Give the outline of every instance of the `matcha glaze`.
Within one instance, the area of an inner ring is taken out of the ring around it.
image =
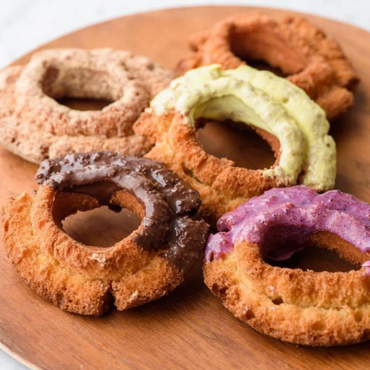
[[[279,77],[270,72],[257,70],[248,66],[241,66],[235,69],[223,71],[218,65],[210,65],[189,71],[183,76],[172,81],[169,87],[158,94],[151,102],[150,110],[159,116],[173,109],[182,114],[184,123],[193,127],[197,118],[204,118],[214,120],[223,120],[227,119],[252,125],[261,129],[276,137],[280,143],[280,155],[278,164],[272,168],[260,170],[264,178],[275,178],[279,186],[287,186],[299,183],[321,191],[332,189],[335,181],[336,167],[336,150],[333,138],[328,134],[329,126],[325,113],[304,91],[287,80]]]

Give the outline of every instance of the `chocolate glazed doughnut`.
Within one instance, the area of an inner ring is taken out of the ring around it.
[[[112,296],[119,311],[154,300],[166,294],[177,286],[197,261],[204,245],[208,227],[205,222],[191,219],[200,206],[199,194],[161,163],[107,152],[103,153],[71,154],[63,158],[42,162],[36,177],[41,186],[33,197],[24,192],[18,199],[9,198],[3,210],[3,219],[4,240],[8,256],[22,277],[39,295],[65,310],[86,315],[100,315],[108,309]],[[107,205],[114,208],[125,207],[137,214],[142,220],[139,227],[123,240],[108,248],[102,248],[84,245],[75,241],[62,230],[62,220],[71,214],[96,208],[102,205]]]

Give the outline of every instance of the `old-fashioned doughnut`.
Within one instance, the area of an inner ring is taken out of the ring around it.
[[[300,183],[321,191],[334,187],[336,168],[336,155],[335,144],[332,137],[328,135],[329,125],[323,110],[308,97],[305,92],[287,80],[265,71],[259,71],[248,66],[241,66],[234,70],[223,71],[217,64],[188,71],[185,75],[173,81],[168,88],[159,93],[153,100],[149,109],[143,113],[135,124],[134,129],[137,134],[147,136],[155,145],[146,157],[164,162],[200,193],[202,201],[201,214],[211,222],[215,222],[222,214],[233,209],[251,197],[262,193],[269,188],[294,185]],[[269,142],[275,152],[276,162],[270,169],[256,170],[235,167],[233,162],[225,158],[219,159],[205,152],[196,137],[197,123],[198,117],[214,120],[224,120],[228,119],[250,125],[265,139]]]
[[[200,204],[199,194],[161,163],[106,152],[68,155],[64,158],[43,161],[37,174],[38,183],[42,184],[33,196],[25,193],[17,198],[8,198],[2,212],[3,237],[8,257],[18,272],[31,288],[45,299],[50,301],[64,310],[87,315],[100,315],[107,310],[112,299],[119,311],[154,300],[166,294],[183,281],[184,277],[196,262],[204,247],[208,226],[204,221],[192,220]],[[76,241],[62,230],[62,220],[78,211],[86,211],[102,205],[125,207],[136,213],[142,220],[139,227],[123,240],[108,248],[88,246]]]
[[[224,69],[236,68],[247,60],[264,61],[274,68],[279,68],[287,78],[301,88],[325,110],[329,120],[333,120],[348,110],[353,104],[353,91],[360,80],[337,42],[326,36],[324,32],[300,17],[294,16],[287,16],[280,19],[276,19],[259,13],[246,13],[230,17],[219,22],[208,31],[198,33],[193,35],[190,40],[190,45],[193,51],[178,64],[178,72],[181,74],[188,70],[202,66],[216,63],[221,64]]]
[[[132,155],[143,156],[150,148],[149,142],[133,134],[132,125],[153,97],[171,81],[172,73],[154,63],[148,57],[136,56],[129,52],[109,49],[84,50],[80,49],[50,49],[35,53],[30,61],[25,67],[9,67],[0,72],[0,144],[16,154],[34,163],[40,163],[43,159],[59,157],[72,152],[109,150]],[[55,100],[62,97],[104,99],[113,102],[99,111],[79,111],[60,104]]]
[[[261,196],[253,198],[233,211],[221,217],[217,225],[219,232],[210,236],[206,247],[204,269],[205,282],[210,289],[234,315],[257,330],[278,339],[298,344],[314,346],[328,346],[350,344],[370,339],[370,205],[359,200],[351,195],[335,190],[319,195],[313,190],[303,186],[296,186],[289,188],[277,188],[268,191]],[[311,270],[284,268],[270,265],[263,259],[286,260],[293,254],[312,245],[335,251],[343,258],[361,268],[347,272],[315,272]]]

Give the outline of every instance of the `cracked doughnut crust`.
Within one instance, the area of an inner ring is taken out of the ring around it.
[[[353,93],[358,83],[359,79],[353,67],[337,42],[326,36],[324,32],[313,25],[303,18],[296,16],[288,16],[277,19],[258,13],[244,13],[227,18],[215,24],[210,30],[194,34],[190,38],[190,45],[192,52],[179,62],[177,69],[179,74],[200,66],[212,64],[220,64],[225,69],[231,69],[245,63],[245,59],[267,62],[272,67],[280,68],[283,74],[292,82],[301,88],[324,109],[329,120],[333,120],[347,111],[353,104],[354,97]]]
[[[142,250],[130,240],[124,240],[117,245],[122,251],[118,251],[110,256],[109,265],[105,265],[105,260],[92,252],[88,261],[80,257],[72,262],[75,266],[80,267],[82,271],[76,271],[65,263],[61,263],[51,253],[40,248],[38,235],[33,232],[33,225],[45,222],[35,210],[35,202],[44,201],[51,189],[46,188],[38,194],[37,199],[26,193],[15,199],[9,199],[4,206],[2,213],[4,236],[4,242],[9,260],[13,264],[20,275],[37,294],[64,310],[85,315],[100,315],[107,311],[114,297],[114,302],[118,310],[124,310],[161,297],[176,287],[183,279],[182,273],[163,259]],[[65,249],[71,248],[76,242],[67,235],[61,236],[55,231],[54,220],[49,220],[44,226],[47,236],[44,244],[63,243]],[[85,196],[72,194],[64,201],[76,206],[80,210],[88,210],[99,206],[93,198]],[[117,274],[116,269],[118,265],[124,272],[123,274]],[[86,263],[91,267],[84,272]],[[126,254],[123,262],[122,258],[122,252]]]

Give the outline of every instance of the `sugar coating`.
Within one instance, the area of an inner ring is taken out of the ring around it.
[[[125,155],[143,156],[151,147],[145,138],[134,135],[132,125],[144,109],[148,106],[151,99],[171,81],[172,73],[156,64],[150,58],[135,55],[127,51],[108,49],[85,50],[81,49],[47,49],[34,54],[29,63],[23,67],[9,67],[0,72],[0,144],[9,150],[29,161],[39,164],[43,159],[59,157],[69,153],[92,151],[113,150]],[[61,104],[56,100],[63,97],[76,98],[103,99],[112,102],[101,110],[80,111]]]

